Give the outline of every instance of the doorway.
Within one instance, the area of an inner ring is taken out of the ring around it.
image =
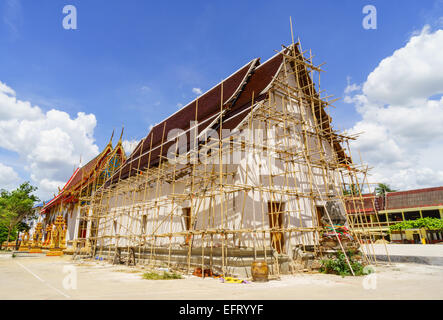
[[[325,207],[323,206],[316,206],[317,222],[319,227],[324,227],[324,222],[323,224],[322,219],[325,215]]]
[[[87,226],[87,221],[83,220],[81,220],[79,224],[78,237],[80,239],[84,239],[86,238]]]
[[[270,229],[271,228],[283,229],[283,217],[284,203],[280,202],[268,202],[268,211]],[[284,233],[281,231],[271,231],[270,236],[271,234],[271,244],[272,248],[276,250],[279,254],[284,252]]]
[[[421,243],[421,239],[419,234],[417,233],[413,233],[413,238],[414,244],[419,244]]]
[[[189,208],[183,208],[183,215],[185,227],[185,230],[188,231],[191,229],[191,208],[187,207]],[[192,235],[188,234],[185,237],[185,244],[188,245],[189,245]]]

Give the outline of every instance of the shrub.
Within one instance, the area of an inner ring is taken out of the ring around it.
[[[414,220],[409,220],[403,221],[389,227],[390,231],[411,229],[424,228],[425,228],[429,230],[443,230],[443,219],[433,218],[425,217],[427,218],[422,218]]]
[[[352,273],[346,260],[345,254],[342,252],[337,252],[334,258],[330,259],[326,259],[321,261],[322,266],[321,266],[320,270],[322,273],[335,274],[343,276],[341,277],[352,275]],[[365,271],[363,265],[359,262],[355,260],[356,252],[349,251],[347,254],[350,264],[355,275],[358,276],[364,275],[370,273],[370,271]]]

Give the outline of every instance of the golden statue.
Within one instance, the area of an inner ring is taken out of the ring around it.
[[[51,240],[51,235],[53,227],[53,225],[52,224],[48,224],[46,228],[46,233],[44,242],[42,244],[42,248],[45,249],[49,249],[50,244]]]
[[[30,244],[29,237],[29,232],[27,231],[25,231],[23,235],[23,237],[18,251],[22,251],[21,252],[25,251],[29,251]]]
[[[61,236],[60,244],[60,248],[63,250],[67,248],[66,242],[67,226],[66,220],[64,218],[63,222],[63,226]]]
[[[32,253],[42,253],[42,242],[41,244],[42,236],[42,224],[40,221],[38,224],[37,222],[36,228],[33,235],[32,239],[31,248],[29,252]]]
[[[62,234],[66,232],[65,223],[63,216],[59,215],[58,217],[57,215],[51,234],[51,240],[49,248],[49,250],[46,255],[49,256],[59,256],[63,255],[63,249],[66,247],[63,242],[65,237],[64,235]]]

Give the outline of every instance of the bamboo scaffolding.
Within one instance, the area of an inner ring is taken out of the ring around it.
[[[138,153],[128,162],[130,177],[121,180],[121,170],[112,175],[94,191],[81,209],[92,213],[80,218],[94,222],[94,230],[88,236],[100,253],[105,252],[110,261],[122,250],[128,257],[137,251],[134,263],[176,268],[190,274],[193,267],[201,267],[203,276],[205,268],[218,269],[224,275],[232,273],[232,261],[238,258],[234,253],[245,249],[253,261],[262,260],[271,262],[271,273],[278,278],[288,262],[291,273],[304,269],[295,252],[312,252],[322,258],[325,253],[320,242],[324,230],[317,215],[318,206],[322,206],[341,250],[353,272],[345,247],[336,230],[325,204],[329,201],[340,203],[344,209],[349,202],[357,212],[364,206],[360,183],[365,183],[367,167],[350,162],[349,141],[356,138],[333,130],[327,110],[331,105],[330,96],[321,97],[320,82],[321,68],[314,65],[312,52],[306,57],[299,40],[281,51],[283,61],[281,70],[274,78],[265,98],[256,99],[259,93],[252,91],[249,106],[233,115],[228,114],[229,107],[224,100],[224,82],[220,86],[220,109],[202,121],[198,121],[199,100],[196,100],[194,122],[187,129],[172,137],[166,136],[166,122],[163,123],[161,142],[154,146],[152,135],[148,148],[143,150],[144,140]],[[374,240],[366,228],[353,232],[357,225],[353,215],[348,215],[347,219],[352,233],[358,242],[363,243],[363,237],[369,237],[371,246]],[[191,136],[190,150],[178,155],[180,138]],[[225,123],[236,120],[243,117],[235,130],[224,136]],[[175,142],[174,162],[164,154],[164,149]],[[349,197],[342,192],[346,185],[356,185],[358,192]],[[364,252],[364,258],[369,264],[377,260]],[[155,164],[151,164],[153,151],[160,154]],[[218,137],[209,135],[211,129],[215,127]],[[148,157],[147,165],[141,166],[142,157]],[[342,148],[344,156],[338,156],[337,145]],[[225,161],[239,156],[239,163]],[[209,125],[201,132],[197,132],[201,124]],[[188,216],[184,216],[184,208],[189,208]],[[243,137],[241,130],[247,130],[248,134]],[[318,75],[317,86],[312,80]],[[198,259],[194,253],[198,248]]]

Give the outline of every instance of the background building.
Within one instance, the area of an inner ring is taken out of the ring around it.
[[[428,243],[443,242],[442,232],[406,231],[403,238],[399,233],[395,232],[391,235],[388,233],[389,227],[403,221],[411,220],[415,220],[426,217],[443,219],[443,187],[428,188],[394,192],[388,192],[384,195],[365,194],[362,201],[357,201],[349,199],[346,202],[347,213],[350,221],[357,229],[369,231],[379,236],[383,235],[394,242],[423,243],[423,238]]]

